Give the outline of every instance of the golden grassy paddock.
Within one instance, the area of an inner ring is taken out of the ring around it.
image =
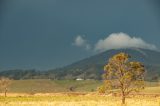
[[[3,93],[0,94],[0,106],[121,106],[121,99],[120,95],[111,95],[113,94],[104,95],[98,94],[96,91],[97,87],[101,85],[102,83],[101,81],[89,80],[82,81],[66,80],[57,81],[51,80],[14,80],[7,90],[9,90],[6,98],[5,98]],[[146,89],[141,92],[138,94],[134,94],[127,97],[125,106],[160,106],[160,88],[159,83],[155,82],[146,82]],[[75,89],[72,93],[68,88],[72,86],[76,88]]]
[[[100,95],[96,93],[76,94],[78,93],[50,93],[46,94],[40,93],[42,94],[38,93],[34,95],[24,94],[9,94],[9,96],[5,98],[6,97],[1,96],[0,99],[0,106],[121,106],[121,99],[119,96],[105,95]],[[160,106],[160,96],[144,95],[134,95],[136,96],[128,97],[126,100],[126,105],[124,106]]]
[[[85,80],[81,81],[71,80],[57,80],[41,79],[38,79],[34,80],[13,80],[11,84],[8,88],[8,92],[11,93],[27,93],[31,94],[38,93],[48,93],[70,92],[69,88],[72,87],[74,88],[74,92],[95,92],[100,85],[102,85],[103,82],[102,81],[94,80]],[[147,88],[143,91],[145,92],[152,93],[160,93],[160,82],[146,82],[146,86],[149,87],[153,87],[150,89],[151,88]]]

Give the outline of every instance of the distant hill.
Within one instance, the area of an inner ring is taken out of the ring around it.
[[[11,70],[0,72],[0,76],[6,76],[15,79],[36,79],[40,78],[53,79],[74,79],[78,78],[87,79],[101,79],[101,76],[103,72],[103,68],[104,66],[107,62],[109,58],[116,54],[120,52],[124,52],[129,54],[132,58],[133,61],[138,61],[142,62],[145,66],[147,71],[146,75],[146,79],[149,80],[157,80],[160,75],[160,52],[156,51],[148,50],[144,49],[133,48],[129,49],[125,49],[111,50],[106,51],[90,57],[74,63],[70,65],[66,66],[62,68],[55,69],[41,72],[42,71],[30,70]]]
[[[56,78],[56,76],[61,79],[73,79],[77,78],[94,79],[101,79],[101,76],[103,72],[103,68],[104,66],[107,62],[109,58],[116,54],[120,52],[124,52],[129,54],[132,58],[133,61],[138,61],[142,62],[145,66],[147,70],[146,76],[148,80],[153,78],[153,79],[160,76],[160,52],[156,51],[148,50],[144,49],[130,48],[132,49],[128,49],[110,50],[106,51],[91,57],[85,59],[72,64],[65,67],[53,70],[48,71],[48,73],[53,74],[54,72],[55,76],[54,78]]]

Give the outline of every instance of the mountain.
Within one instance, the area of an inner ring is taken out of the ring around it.
[[[109,58],[116,54],[120,52],[124,52],[130,55],[132,60],[134,61],[138,61],[143,63],[144,64],[147,71],[146,75],[146,79],[152,79],[156,78],[160,76],[160,53],[159,51],[155,51],[143,49],[133,48],[129,48],[131,49],[126,49],[110,50],[103,52],[91,57],[85,59],[72,64],[65,67],[53,70],[49,70],[48,73],[48,74],[52,76],[54,73],[54,78],[57,79],[73,79],[77,78],[94,79],[101,79],[101,76],[103,72],[103,68],[104,66],[107,62]]]
[[[143,63],[144,64],[147,71],[145,76],[147,80],[157,80],[160,76],[160,53],[159,51],[155,51],[143,49],[133,48],[129,48],[131,49],[126,49],[110,50],[106,51],[90,57],[74,63],[70,65],[66,66],[62,68],[53,69],[51,70],[45,71],[27,70],[11,70],[0,72],[0,76],[4,76],[9,77],[15,79],[21,79],[40,78],[59,79],[74,79],[78,78],[89,79],[101,79],[101,75],[103,74],[103,68],[105,64],[107,64],[108,59],[114,55],[121,52],[124,52],[130,55],[132,61],[138,61]]]

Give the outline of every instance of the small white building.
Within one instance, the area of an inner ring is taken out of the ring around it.
[[[85,79],[79,78],[75,79],[78,81],[84,80]]]

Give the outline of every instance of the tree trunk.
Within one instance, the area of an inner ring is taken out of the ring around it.
[[[5,88],[5,97],[7,97],[7,88]]]
[[[122,93],[121,95],[122,97],[121,96],[122,104],[125,104],[125,93],[122,89]]]
[[[122,96],[122,104],[125,104],[125,96]]]

